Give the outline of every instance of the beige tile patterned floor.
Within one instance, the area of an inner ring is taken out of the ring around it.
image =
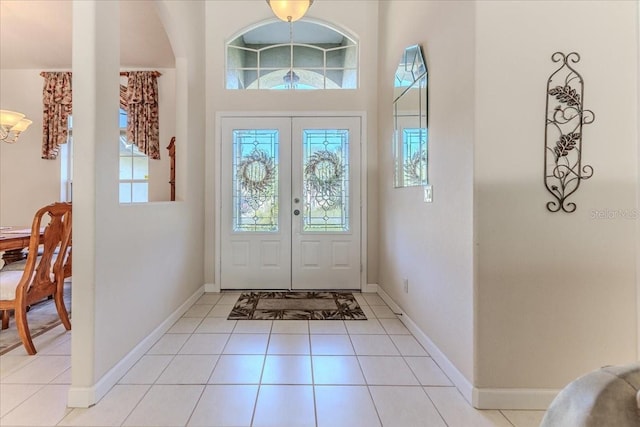
[[[21,347],[0,357],[0,422],[1,426],[179,426],[376,427],[446,426],[455,427],[533,427],[540,424],[544,411],[520,411],[476,410],[470,406],[437,365],[377,294],[356,295],[368,317],[367,321],[230,321],[225,319],[238,294],[204,294],[96,406],[88,409],[67,409],[66,399],[70,381],[70,333],[59,327],[36,339],[37,356],[27,356]]]

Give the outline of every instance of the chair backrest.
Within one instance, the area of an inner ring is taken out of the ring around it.
[[[62,286],[64,278],[64,265],[68,257],[68,248],[71,240],[72,222],[72,204],[65,202],[58,202],[46,206],[38,210],[35,215],[32,224],[30,240],[25,270],[21,280],[16,290],[16,298],[19,294],[28,301],[40,299],[55,293],[57,286]],[[42,239],[40,239],[40,234],[43,218],[48,215],[49,223],[45,226]],[[41,243],[44,247],[40,257],[38,257],[38,247]]]

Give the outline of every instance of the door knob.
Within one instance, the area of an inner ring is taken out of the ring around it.
[[[296,216],[300,214],[300,211],[297,209],[293,211],[294,215],[296,215]]]

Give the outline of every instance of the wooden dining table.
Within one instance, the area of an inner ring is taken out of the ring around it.
[[[26,258],[26,254],[23,249],[29,246],[31,234],[31,227],[20,226],[6,227],[2,226],[0,229],[0,252],[4,251],[2,258],[6,265]],[[40,243],[42,242],[44,229],[40,229]]]

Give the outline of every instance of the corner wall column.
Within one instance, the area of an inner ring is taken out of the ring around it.
[[[105,223],[101,215],[104,205],[117,203],[117,174],[108,172],[105,160],[110,156],[118,156],[113,142],[118,140],[118,109],[120,56],[119,47],[119,1],[84,0],[73,2],[72,67],[73,74],[74,196],[73,243],[74,247],[72,345],[72,378],[68,396],[68,407],[88,407],[96,403],[110,388],[112,384],[102,384],[98,381],[109,367],[104,367],[104,353],[110,351],[101,347],[96,333],[100,310],[99,286],[100,276],[96,271],[96,259],[101,256],[100,249],[100,235],[108,232],[105,227],[98,228],[96,224]]]

